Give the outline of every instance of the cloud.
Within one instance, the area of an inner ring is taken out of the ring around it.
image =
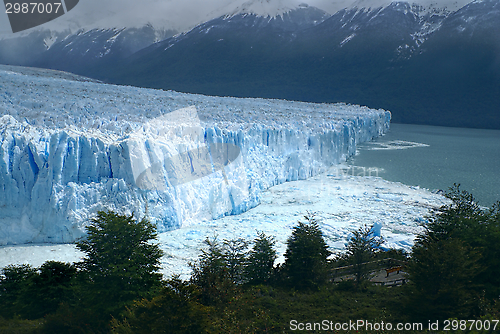
[[[69,13],[63,18],[57,22],[54,22],[54,27],[65,28],[70,28],[94,26],[102,27],[139,26],[149,23],[179,30],[184,30],[204,21],[211,19],[210,14],[215,14],[220,7],[227,5],[232,2],[240,2],[233,0],[219,0],[215,1],[199,0],[144,0],[140,1],[132,0],[80,0],[79,6]],[[50,28],[48,23],[47,27]]]
[[[47,29],[59,30],[101,27],[99,28],[142,26],[147,23],[167,28],[171,28],[181,31],[191,28],[198,24],[232,11],[249,0],[138,0],[80,0],[77,6],[65,15],[42,26]],[[4,11],[0,17],[0,32],[11,32],[7,16]],[[309,2],[310,6],[317,4],[321,7],[331,7],[335,1],[327,0],[314,0]],[[336,3],[352,2],[354,0],[340,0]],[[298,0],[283,0],[294,3]],[[269,0],[273,2],[282,0]]]
[[[184,31],[208,20],[231,12],[249,0],[117,0],[80,0],[77,6],[65,15],[42,26],[47,29],[58,30],[77,30],[81,28],[96,28],[125,27],[142,26],[149,23],[159,27]],[[391,2],[393,0],[302,0],[304,2],[333,14],[337,11],[353,4],[375,6]],[[412,0],[425,5],[433,3],[439,6],[448,3],[454,6],[463,6],[470,0]],[[0,33],[10,32],[7,16],[4,11],[0,16]],[[251,1],[273,2],[296,4],[298,0],[250,0]]]

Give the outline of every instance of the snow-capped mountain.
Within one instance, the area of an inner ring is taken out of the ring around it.
[[[314,7],[310,7],[305,5],[302,5],[297,8],[274,16],[264,16],[242,12],[228,14],[199,25],[191,30],[173,37],[154,44],[149,49],[145,49],[133,56],[134,59],[154,51],[163,49],[166,51],[172,47],[179,48],[178,44],[182,44],[181,48],[195,44],[202,43],[211,48],[220,46],[217,44],[207,45],[207,43],[214,42],[233,43],[255,43],[256,51],[259,51],[260,44],[272,43],[274,47],[279,47],[281,44],[275,44],[273,39],[278,38],[282,42],[294,38],[298,32],[315,26],[320,24],[329,18],[329,14]],[[251,44],[249,48],[254,48]]]
[[[420,7],[424,10],[428,12],[453,12],[459,9],[468,4],[471,0],[453,0],[449,1],[437,0],[412,0],[407,2],[412,6]],[[367,8],[376,9],[386,7],[396,1],[390,0],[355,0],[348,6],[345,8]]]
[[[500,119],[491,106],[499,104],[500,71],[496,65],[497,31],[500,27],[500,16],[497,9],[498,1],[474,1],[456,11],[457,4],[451,3],[443,7],[438,7],[430,1],[411,4],[407,2],[380,3],[380,7],[373,7],[378,2],[369,2],[365,8],[362,1],[328,16],[317,8],[303,5],[277,16],[261,16],[249,13],[225,15],[202,24],[187,32],[155,44],[135,54],[119,68],[103,73],[101,79],[120,83],[217,95],[284,98],[303,101],[326,102],[344,101],[391,109],[395,121],[438,125],[500,128]],[[470,88],[466,82],[474,82],[474,88]],[[482,114],[481,118],[473,117],[478,111]]]
[[[173,35],[175,32],[170,30],[156,29],[152,25],[147,25],[140,28],[125,28],[81,30],[62,39],[53,43],[32,65],[37,67],[48,68],[55,68],[89,76],[96,76],[100,68],[123,59],[150,45]]]
[[[304,4],[295,1],[277,0],[251,0],[245,2],[241,5],[232,10],[228,8],[228,15],[232,16],[240,14],[253,14],[258,16],[269,17],[274,17],[281,16],[295,9],[300,6],[304,6]]]
[[[30,65],[35,61],[56,41],[62,39],[70,33],[68,32],[57,32],[39,29],[25,34],[21,33],[20,35],[13,38],[0,38],[0,63],[4,64],[21,65]]]
[[[285,38],[295,36],[297,32],[313,27],[320,24],[331,16],[318,8],[302,5],[294,9],[287,11],[275,16],[263,16],[239,10],[199,25],[187,32],[162,41],[152,46],[151,50],[164,48],[167,49],[179,43],[186,41],[190,44],[203,40],[204,44],[208,41],[220,42],[224,41],[224,38],[236,41],[233,37],[241,42],[254,41],[257,43],[277,37]],[[149,50],[143,50],[146,54]]]
[[[8,38],[0,39],[0,63],[14,65],[25,65],[62,70],[67,70],[74,73],[89,75],[96,75],[101,67],[125,58],[141,49],[175,34],[175,31],[156,28],[148,24],[140,28],[89,29],[80,29],[75,32],[65,31],[36,30],[17,38]]]

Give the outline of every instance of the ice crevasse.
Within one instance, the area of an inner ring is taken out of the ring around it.
[[[63,243],[72,242],[84,235],[84,228],[97,211],[111,209],[141,218],[145,216],[163,231],[244,212],[259,204],[259,197],[265,189],[284,182],[309,178],[354,154],[357,144],[381,136],[389,127],[391,112],[344,104],[318,104],[280,100],[215,97],[133,87],[108,85],[53,71],[0,66],[0,245],[45,242]]]

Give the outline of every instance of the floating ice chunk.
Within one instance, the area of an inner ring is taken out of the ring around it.
[[[372,227],[373,235],[376,237],[381,237],[381,232],[382,224],[379,222],[375,222]]]

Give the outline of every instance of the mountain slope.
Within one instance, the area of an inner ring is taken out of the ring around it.
[[[126,58],[139,50],[168,37],[172,36],[175,32],[170,30],[157,29],[148,24],[140,28],[93,29],[87,30],[82,29],[74,33],[67,31],[57,32],[46,30],[36,30],[26,35],[15,38],[0,39],[0,64],[31,66],[68,71],[79,74],[90,76],[97,76],[101,68],[108,66],[118,60]]]
[[[125,82],[148,87],[164,88],[167,82],[177,81],[183,88],[178,87],[174,89],[189,90],[192,80],[210,88],[214,79],[222,81],[227,80],[228,84],[243,75],[259,74],[268,64],[272,66],[280,62],[283,57],[281,50],[296,42],[298,33],[320,24],[330,15],[314,7],[302,6],[295,10],[285,13],[281,16],[267,17],[244,13],[223,16],[200,25],[188,32],[162,41],[142,50],[114,68],[103,72],[101,78],[113,82]],[[232,90],[221,94],[243,96]]]

